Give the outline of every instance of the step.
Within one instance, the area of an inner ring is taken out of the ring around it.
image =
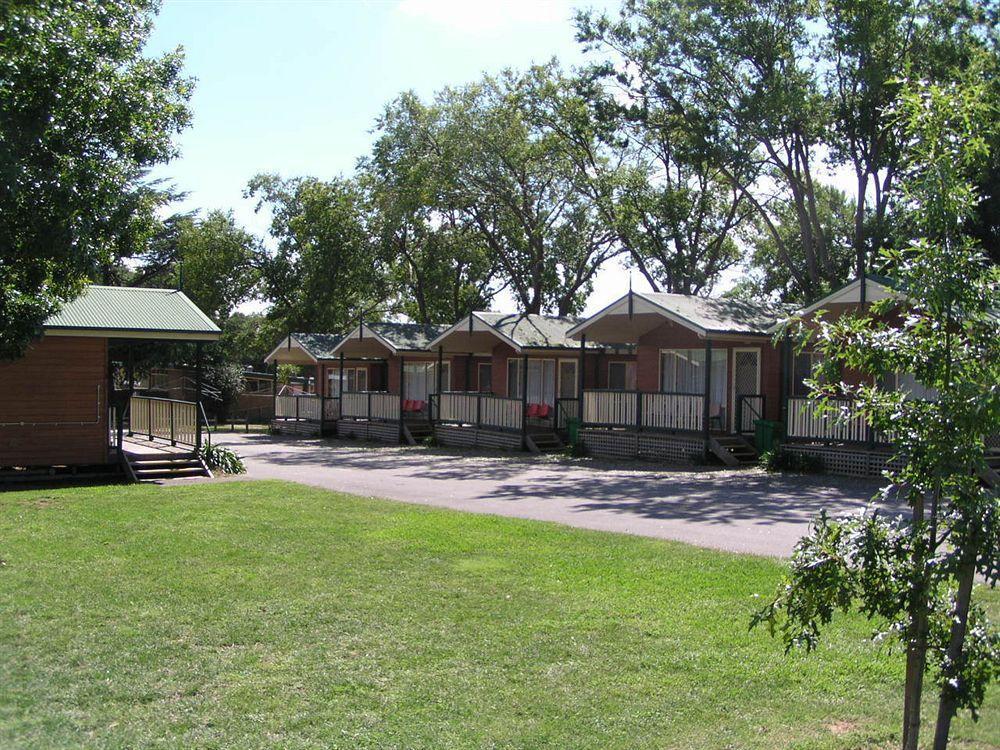
[[[139,469],[135,470],[136,476],[142,479],[153,478],[187,477],[192,476],[205,476],[205,470],[200,466],[193,466],[191,467],[181,467],[169,469],[151,469],[145,470]]]

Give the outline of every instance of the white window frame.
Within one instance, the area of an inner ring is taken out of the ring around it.
[[[508,375],[507,392],[509,398],[523,398],[523,395],[519,393],[522,380],[522,368],[524,364],[523,358],[508,357],[507,369]],[[545,386],[544,379],[545,363],[552,363],[552,368],[554,380],[552,390],[554,402],[558,399],[558,376],[557,372],[558,360],[552,357],[528,357],[529,376],[530,378],[530,364],[536,362],[540,363],[542,382],[540,385],[541,395],[544,400]],[[516,363],[516,376],[514,382],[518,391],[517,395],[513,395],[510,379],[510,371],[512,362]],[[531,389],[529,384],[529,393]],[[554,403],[550,405],[555,407]]]

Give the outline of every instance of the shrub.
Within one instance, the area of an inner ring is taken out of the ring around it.
[[[246,467],[240,456],[230,448],[219,445],[208,445],[202,447],[199,454],[201,458],[211,471],[219,471],[225,474],[246,474]]]
[[[824,471],[825,467],[821,457],[804,453],[789,451],[779,447],[771,451],[761,454],[760,461],[766,471],[774,473],[781,472],[812,473],[820,473]]]

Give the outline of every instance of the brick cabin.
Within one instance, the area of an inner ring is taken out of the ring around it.
[[[37,467],[97,467],[120,463],[114,443],[115,424],[111,420],[111,407],[128,397],[129,391],[115,391],[112,375],[111,349],[134,343],[167,342],[213,342],[221,336],[218,327],[179,290],[111,287],[92,285],[45,322],[40,333],[20,359],[0,364],[0,471]]]

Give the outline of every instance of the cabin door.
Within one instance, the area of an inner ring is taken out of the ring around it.
[[[733,388],[733,432],[744,434],[755,432],[755,420],[763,418],[763,399],[760,393],[760,348],[733,349],[734,365]]]

